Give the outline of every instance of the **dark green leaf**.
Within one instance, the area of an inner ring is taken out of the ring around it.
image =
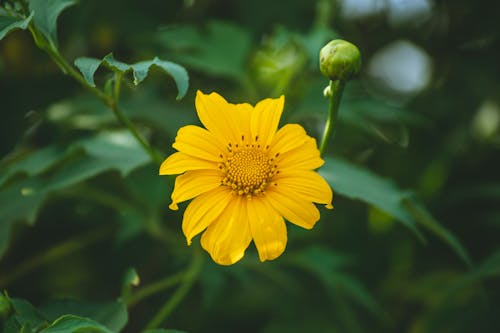
[[[104,326],[90,319],[76,316],[72,315],[65,315],[55,320],[49,327],[48,327],[39,332],[42,333],[87,333],[85,332],[94,333],[114,333]]]
[[[61,159],[64,154],[64,149],[57,146],[48,146],[31,152],[18,157],[14,163],[11,163],[3,169],[0,175],[0,187],[12,176],[18,174],[25,174],[29,176],[33,176],[45,171]]]
[[[36,26],[43,34],[46,38],[56,46],[58,45],[57,34],[57,20],[60,14],[67,8],[77,3],[77,0],[30,0],[29,3],[30,8],[34,13],[34,22]]]
[[[10,228],[16,221],[25,221],[33,223],[40,207],[49,194],[60,189],[77,184],[100,173],[111,170],[117,170],[124,176],[134,169],[149,162],[149,157],[128,131],[118,131],[116,132],[104,132],[92,138],[81,140],[74,143],[68,148],[68,152],[75,152],[75,156],[65,164],[54,170],[48,175],[41,174],[35,177],[20,180],[1,189],[0,190],[0,257],[6,249]],[[62,152],[59,160],[50,154],[52,165],[67,156]],[[24,167],[17,167],[13,164],[11,168],[15,170],[23,170]],[[16,162],[26,166],[23,159]],[[50,162],[46,164],[44,170],[51,166]],[[36,157],[30,161],[37,161]]]
[[[471,261],[465,249],[457,238],[448,230],[441,225],[432,216],[421,204],[416,201],[411,192],[399,189],[392,181],[383,178],[367,170],[341,159],[325,157],[326,164],[320,171],[320,172],[328,181],[336,193],[340,194],[352,199],[360,200],[376,207],[394,217],[405,225],[416,234],[419,238],[423,240],[423,236],[417,228],[417,223],[425,227],[434,234],[446,243],[469,265],[471,265]]]
[[[123,301],[120,300],[108,303],[92,303],[70,300],[62,300],[49,303],[39,308],[39,309],[49,320],[53,321],[66,314],[70,314],[91,319],[103,325],[113,332],[119,332],[124,328],[128,320],[128,316],[126,306]]]
[[[33,328],[37,331],[42,328],[48,325],[49,321],[45,318],[41,312],[34,308],[32,304],[25,300],[19,299],[11,299],[11,304],[13,305],[15,313],[13,317],[14,317],[17,322],[20,326],[25,327],[29,326]]]
[[[144,333],[187,333],[184,331],[174,330],[161,328],[157,328],[157,329],[148,330],[141,332]]]
[[[429,213],[425,207],[413,198],[404,198],[403,204],[407,210],[419,224],[426,228],[451,247],[462,259],[469,267],[472,267],[472,261],[467,251],[456,236],[444,227]]]
[[[208,74],[221,76],[231,78],[235,80],[241,80],[246,72],[246,58],[250,50],[251,42],[251,38],[248,32],[240,27],[229,23],[217,21],[212,21],[207,24],[206,31],[202,31],[190,26],[185,26],[160,32],[159,37],[160,43],[173,52],[176,61]]]
[[[423,239],[422,235],[418,230],[412,216],[408,213],[403,204],[403,200],[409,196],[410,192],[399,189],[392,181],[383,178],[375,174],[368,170],[341,159],[326,157],[324,166],[320,169],[320,173],[325,177],[332,187],[334,192],[349,198],[362,201],[374,206],[391,215],[396,218],[411,230],[421,239]]]
[[[0,13],[0,40],[2,40],[6,35],[12,31],[17,29],[21,29],[26,30],[30,22],[33,17],[33,13],[31,13],[28,17],[24,19],[20,19],[9,16],[4,16],[4,15]]]
[[[292,264],[305,270],[311,273],[323,283],[326,289],[330,292],[332,299],[339,297],[339,292],[349,299],[365,307],[375,314],[380,314],[379,308],[376,302],[365,287],[353,276],[347,274],[341,271],[346,264],[350,261],[345,255],[337,253],[328,248],[317,246],[313,246],[297,254],[289,259]]]

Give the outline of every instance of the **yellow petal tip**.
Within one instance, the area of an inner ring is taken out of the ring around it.
[[[178,210],[178,206],[177,203],[173,202],[169,205],[169,207],[170,209],[175,211]]]

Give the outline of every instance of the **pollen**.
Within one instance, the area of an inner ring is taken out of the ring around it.
[[[270,181],[276,172],[277,167],[264,151],[255,147],[246,148],[230,153],[222,164],[222,168],[225,172],[225,176],[222,181],[222,184],[230,187],[237,195],[244,195],[248,197],[264,192]]]

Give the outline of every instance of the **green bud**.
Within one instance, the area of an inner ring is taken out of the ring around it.
[[[0,322],[1,320],[1,319],[5,319],[10,315],[12,307],[9,299],[1,293],[0,294]]]
[[[319,57],[320,69],[323,75],[333,81],[338,80],[349,80],[358,74],[361,68],[361,56],[357,47],[353,44],[343,40],[339,39],[331,41],[321,49]]]

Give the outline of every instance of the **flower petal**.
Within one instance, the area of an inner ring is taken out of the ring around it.
[[[321,159],[319,150],[317,148],[316,141],[314,138],[308,137],[305,143],[285,153],[280,155],[278,162],[280,172],[286,171],[287,169],[294,170],[309,170],[316,169],[323,165],[324,161]]]
[[[174,143],[172,146],[179,151],[195,157],[217,162],[222,160],[221,154],[224,152],[224,148],[218,144],[213,135],[207,130],[197,126],[191,125],[184,126],[179,129]]]
[[[287,232],[285,223],[282,216],[273,208],[267,204],[263,198],[257,197],[253,197],[252,199],[247,201],[248,205],[248,212],[251,234],[258,251],[260,260],[262,261],[275,259],[283,253],[285,249],[287,241]]]
[[[198,116],[203,125],[217,138],[218,142],[224,146],[228,144],[228,142],[237,142],[240,133],[234,109],[234,105],[229,103],[220,95],[214,92],[210,94],[204,94],[200,91],[197,91],[195,102],[195,104]]]
[[[190,202],[185,211],[182,224],[182,228],[188,244],[190,245],[193,237],[194,237],[201,232],[215,220],[219,217],[229,203],[234,197],[232,193],[225,187],[218,187],[213,190],[201,194]]]
[[[251,121],[250,125],[253,139],[257,136],[259,137],[258,141],[264,147],[270,144],[278,127],[281,116],[284,106],[284,95],[277,99],[265,99],[257,103],[252,113]]]
[[[303,127],[297,124],[287,124],[278,130],[275,135],[271,143],[270,148],[270,155],[273,156],[277,153],[283,154],[290,150],[298,147],[302,145],[307,141],[308,137]]]
[[[296,192],[301,194],[302,196],[315,203],[325,204],[328,209],[334,208],[331,204],[333,195],[331,188],[324,178],[314,171],[306,171],[300,170],[298,171],[288,171],[282,172],[272,180],[279,184],[278,185],[281,191],[285,193],[292,193]]]
[[[209,225],[207,229],[203,234],[201,240],[201,244],[204,249],[209,252],[213,260],[217,263],[223,265],[229,265],[233,264],[241,259],[252,238],[250,230],[245,200],[249,200],[245,197],[235,195],[220,216],[213,223]]]
[[[272,184],[266,189],[265,198],[271,205],[277,211],[290,222],[306,229],[311,229],[320,218],[319,212],[315,205],[296,192],[289,193],[282,191],[279,185]]]
[[[215,188],[221,185],[221,181],[224,175],[220,171],[212,170],[192,170],[176,177],[174,189],[171,195],[172,202],[169,208],[176,211],[178,208],[177,204],[190,199]]]
[[[197,158],[180,152],[176,152],[168,157],[161,165],[159,171],[159,175],[171,175],[184,173],[186,171],[190,170],[209,169],[214,170],[218,170],[218,163],[202,159]]]

